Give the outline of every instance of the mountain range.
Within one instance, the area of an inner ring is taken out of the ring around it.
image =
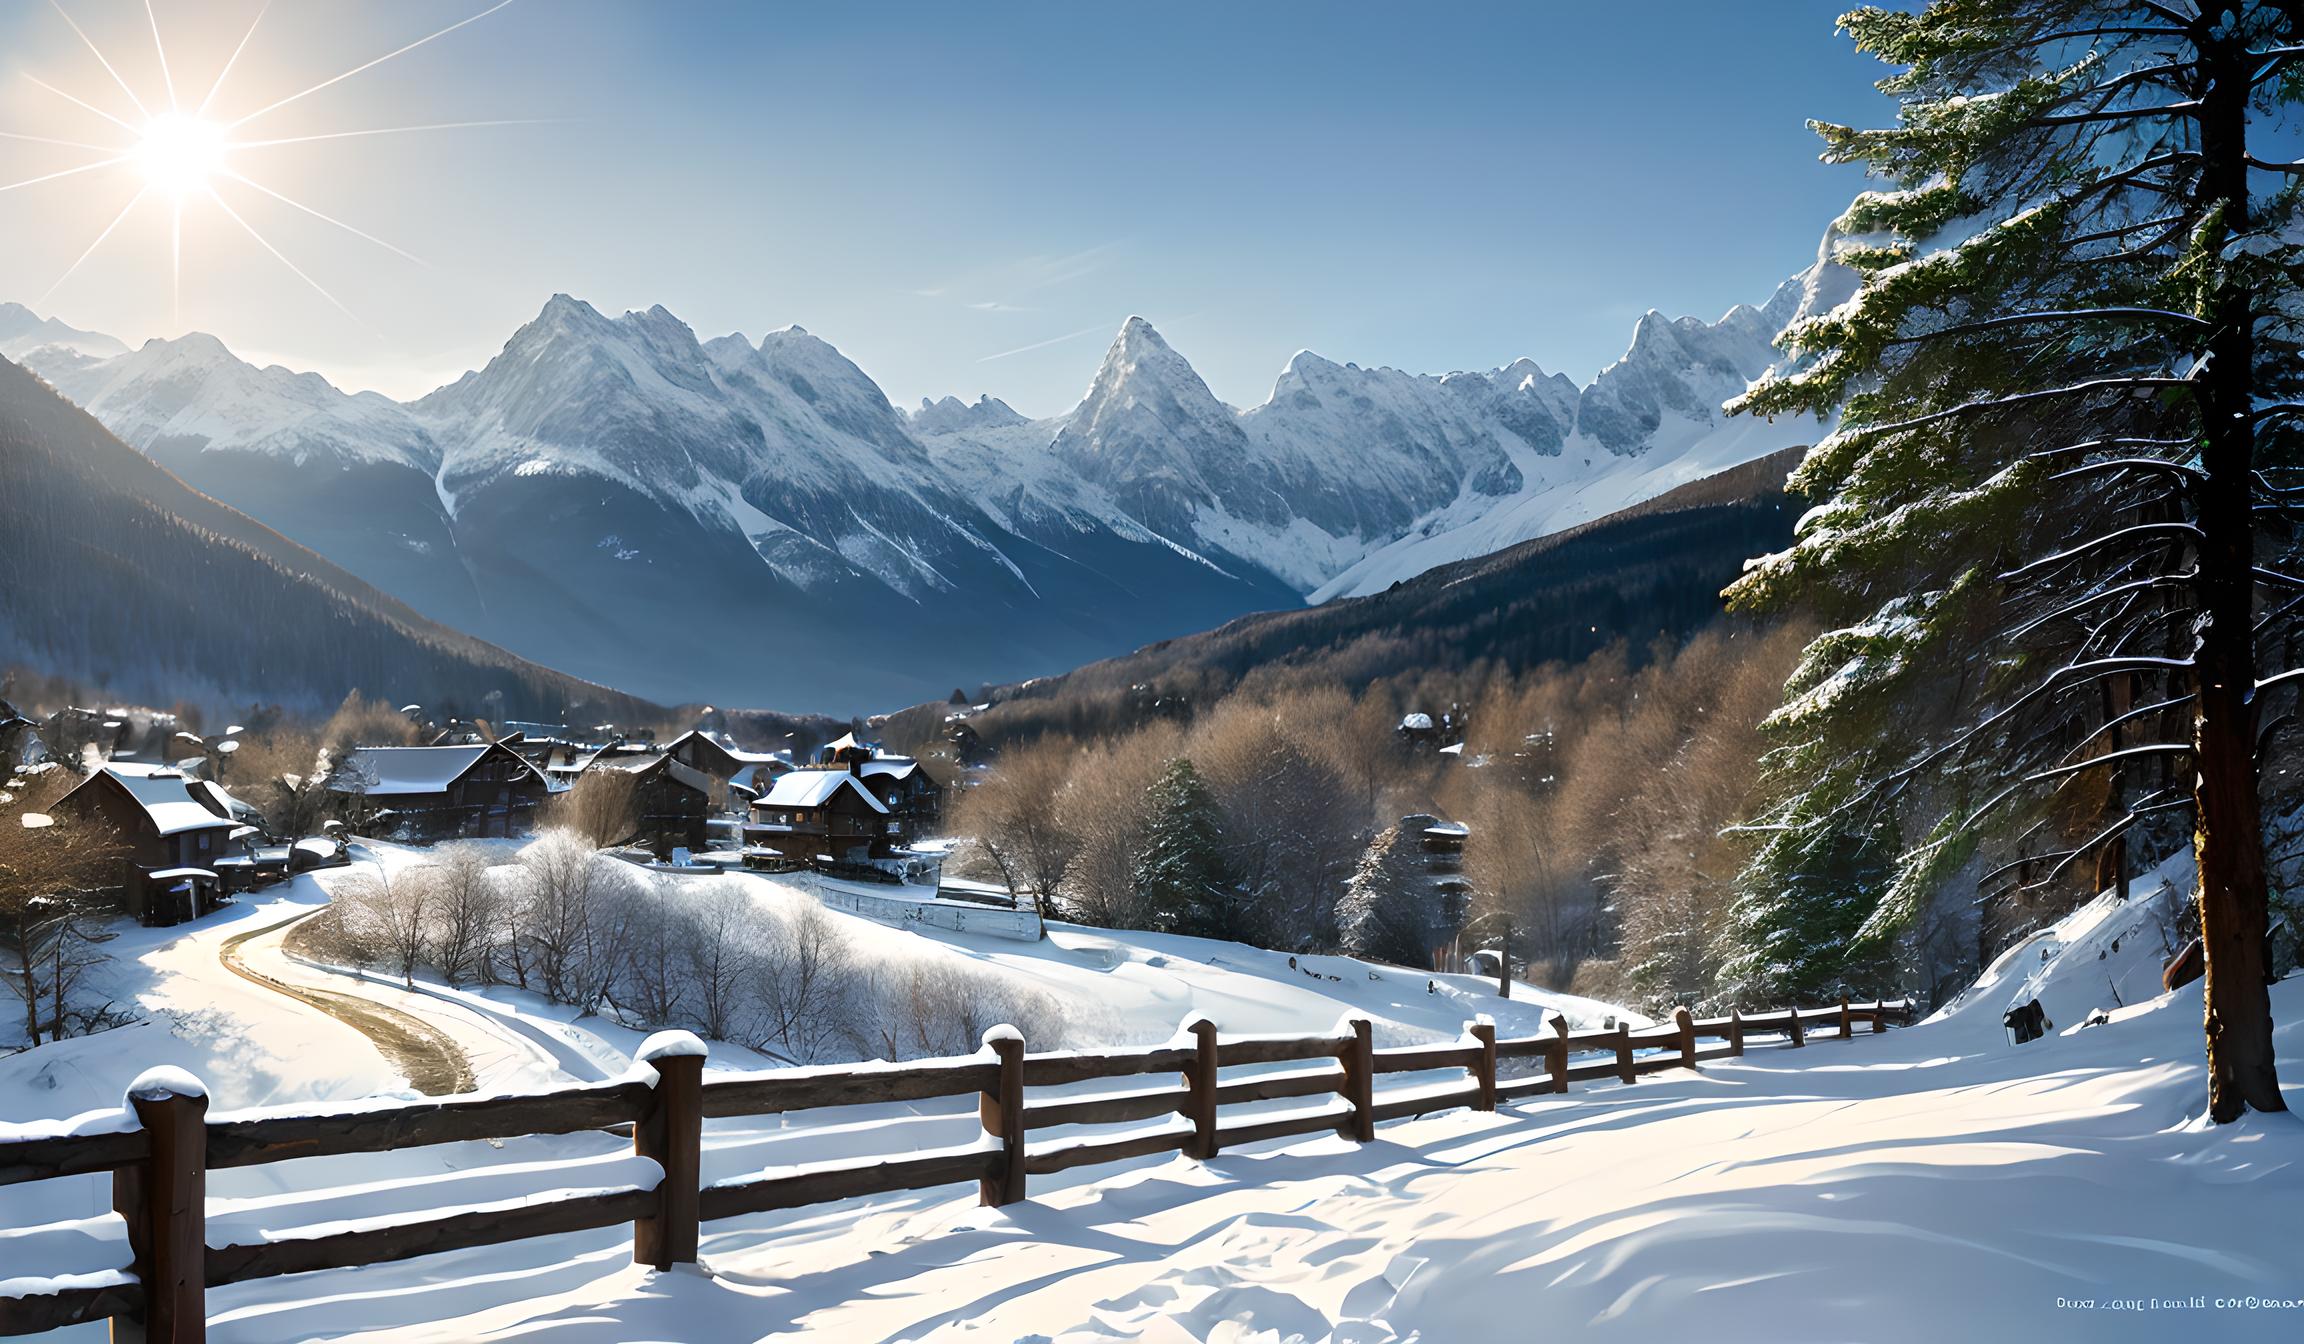
[[[1718,406],[1779,358],[1770,341],[1794,317],[1838,304],[1854,283],[1826,252],[1759,307],[1737,306],[1716,322],[1646,315],[1622,358],[1584,387],[1523,360],[1489,371],[1429,376],[1295,355],[1260,406],[1228,407],[1147,321],[1123,322],[1081,402],[1064,415],[1033,421],[994,398],[930,400],[907,414],[836,347],[800,328],[703,340],[663,307],[611,317],[568,295],[555,296],[483,367],[411,403],[337,389],[315,374],[247,364],[206,334],[126,345],[0,304],[0,354],[25,364],[158,464],[439,621],[566,672],[656,698],[846,711],[939,697],[951,687],[1049,673],[1253,612],[1379,590],[1430,568],[1568,527],[1814,435],[1813,424],[1725,421]]]
[[[0,576],[0,680],[16,668],[62,675],[106,695],[153,704],[277,705],[323,714],[354,687],[396,703],[416,699],[438,714],[652,723],[665,713],[660,707],[562,675],[434,622],[303,546],[192,488],[124,443],[21,366],[0,357]]]

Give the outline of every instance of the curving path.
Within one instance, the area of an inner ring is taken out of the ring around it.
[[[235,975],[327,1015],[365,1035],[389,1063],[405,1074],[411,1087],[428,1096],[439,1096],[476,1090],[475,1075],[467,1056],[449,1036],[410,1014],[353,995],[290,984],[247,967],[241,956],[241,946],[255,938],[284,935],[289,928],[322,912],[323,907],[224,940],[218,947],[219,962]]]

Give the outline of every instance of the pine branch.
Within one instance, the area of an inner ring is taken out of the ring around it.
[[[1962,323],[1916,335],[1891,339],[1886,344],[1892,346],[1911,344],[1948,336],[1967,334],[2006,326],[2058,321],[2115,318],[2147,318],[2174,321],[2205,329],[2211,328],[2212,324],[2189,314],[2157,309],[2136,307],[2049,311],[2008,315]]]
[[[2012,582],[2044,569],[2075,559],[2101,548],[2138,535],[2149,534],[2169,534],[2189,539],[2201,539],[2204,535],[2199,527],[2191,523],[2173,522],[2155,522],[2135,525],[2093,538],[2078,545],[2036,560],[1996,576],[2002,582]]]
[[[2091,380],[2059,387],[1972,401],[1906,420],[1848,427],[1845,433],[1866,438],[1908,431],[1976,411],[1997,409],[2049,399],[2089,393],[2111,388],[2161,387],[2190,387],[2189,379],[2159,376],[2132,376]]]
[[[2036,118],[2025,124],[2035,127],[2053,127],[2097,123],[2132,122],[2176,115],[2192,117],[2202,109],[2203,104],[2195,99],[2182,102],[2145,108],[2111,109],[2081,113],[2057,114]]]
[[[2149,758],[2173,755],[2190,755],[2195,748],[2189,743],[2168,743],[2126,748],[2082,761],[2033,772],[2023,777],[2021,784],[2034,784],[2075,775],[2112,762],[2128,758]]]

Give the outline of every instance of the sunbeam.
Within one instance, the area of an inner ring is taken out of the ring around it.
[[[64,99],[112,123],[133,134],[138,133],[138,127],[125,120],[91,104],[76,96],[27,73],[23,77],[35,86]]]
[[[234,151],[332,140],[420,132],[486,127],[567,124],[567,118],[527,118],[472,121],[385,127],[258,140],[234,140],[230,145]]]
[[[76,92],[27,72],[22,76],[34,86],[126,132],[126,143],[102,144],[56,136],[0,129],[0,140],[81,150],[104,156],[98,160],[0,184],[2,194],[129,165],[141,178],[137,191],[39,298],[43,303],[76,275],[149,197],[165,198],[171,323],[181,330],[187,243],[198,244],[200,233],[188,238],[188,211],[208,202],[304,284],[365,331],[374,329],[223,198],[216,188],[227,178],[317,221],[420,266],[428,264],[415,254],[240,170],[230,159],[241,151],[322,141],[476,128],[550,124],[559,119],[527,118],[408,124],[308,134],[283,126],[281,134],[260,139],[236,139],[234,130],[431,43],[508,7],[514,0],[497,0],[467,17],[232,119],[210,114],[230,78],[251,49],[273,3],[265,0],[192,109],[185,111],[154,0],[142,0],[164,92],[164,101],[144,98],[59,0],[48,4],[132,106],[134,120],[117,115]],[[185,95],[197,89],[188,74]]]
[[[47,182],[95,171],[127,161],[132,156],[123,154],[116,157],[23,180],[0,187],[0,194]]]
[[[210,201],[285,267],[352,321],[365,329],[373,330],[329,291],[300,268],[235,211],[212,188],[207,194]]]
[[[488,16],[510,5],[514,0],[500,0],[488,9],[467,18],[354,68],[269,104],[230,123],[227,129],[236,129],[245,123],[384,63]]]
[[[0,131],[0,139],[6,139],[107,153],[118,153],[121,147],[117,145],[107,145],[11,132]]]
[[[74,261],[34,302],[44,305],[57,289],[61,287],[135,209],[150,189],[146,188],[138,191],[130,199],[127,204]]]
[[[134,91],[91,38],[63,8],[59,0],[50,0],[50,5],[79,38],[114,82],[129,99],[139,116],[147,117],[151,115]]]
[[[225,170],[222,175],[253,189],[273,199],[419,265],[430,265],[421,258],[393,244],[270,188],[239,173]]]
[[[158,21],[150,0],[144,1],[171,111],[177,110],[178,106],[175,88],[164,45],[160,35]]]
[[[270,0],[267,0],[217,75],[208,92],[194,112],[194,117],[203,117],[219,92],[271,7]]]

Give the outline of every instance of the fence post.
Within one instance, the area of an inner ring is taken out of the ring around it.
[[[1473,1077],[1478,1089],[1478,1100],[1475,1105],[1475,1110],[1493,1113],[1497,1108],[1497,1030],[1493,1020],[1485,1015],[1480,1015],[1469,1025],[1468,1032],[1480,1045],[1480,1054],[1472,1070]]]
[[[634,1221],[633,1262],[666,1270],[679,1263],[694,1263],[698,1258],[702,1106],[701,1085],[707,1047],[689,1031],[656,1032],[643,1042],[634,1060],[651,1066],[657,1075],[648,1111],[633,1129],[635,1155],[655,1161],[662,1172],[657,1213]]]
[[[1568,1023],[1564,1016],[1555,1014],[1550,1021],[1555,1036],[1547,1046],[1547,1067],[1554,1093],[1565,1093],[1568,1089]]]
[[[1728,1039],[1731,1055],[1741,1057],[1744,1053],[1744,1031],[1740,1008],[1731,1008]]]
[[[150,1155],[143,1161],[114,1171],[114,1208],[126,1219],[134,1271],[144,1291],[141,1316],[114,1317],[114,1340],[174,1344],[205,1339],[205,1115],[208,1100],[202,1083],[179,1068],[159,1067],[145,1071],[131,1084],[126,1100],[147,1136]]]
[[[1339,1094],[1350,1104],[1351,1112],[1340,1127],[1341,1134],[1360,1142],[1368,1142],[1374,1139],[1373,1093],[1372,1023],[1368,1018],[1352,1018],[1347,1022],[1351,1035],[1338,1057],[1344,1071]]]
[[[1628,1085],[1635,1082],[1637,1076],[1634,1063],[1633,1050],[1628,1022],[1619,1020],[1616,1032],[1615,1049],[1619,1081]]]
[[[1691,1011],[1684,1005],[1676,1009],[1674,1020],[1678,1035],[1678,1046],[1683,1067],[1691,1069],[1696,1068],[1696,1039],[1694,1021]]]
[[[1851,1039],[1853,1034],[1853,1020],[1848,996],[1844,993],[1839,1000],[1839,1017],[1840,1035],[1842,1039]]]
[[[1789,1044],[1794,1047],[1802,1047],[1805,1043],[1805,1032],[1801,1021],[1800,1010],[1796,1004],[1789,1009]]]
[[[1001,1025],[986,1031],[982,1044],[997,1056],[999,1067],[996,1090],[980,1092],[979,1117],[986,1135],[999,1141],[1003,1159],[994,1173],[979,1179],[980,1204],[987,1207],[1016,1203],[1026,1199],[1025,1142],[1025,1118],[1023,1104],[1023,1065],[1024,1043],[1021,1033],[1013,1026]]]
[[[1187,1029],[1195,1038],[1197,1053],[1191,1070],[1186,1078],[1188,1115],[1196,1131],[1189,1155],[1201,1160],[1213,1159],[1219,1154],[1217,1090],[1219,1083],[1220,1058],[1217,1025],[1204,1017],[1191,1022]]]
[[[1887,1014],[1888,1010],[1884,1000],[1877,1000],[1872,1022],[1873,1034],[1881,1034],[1887,1030]]]

